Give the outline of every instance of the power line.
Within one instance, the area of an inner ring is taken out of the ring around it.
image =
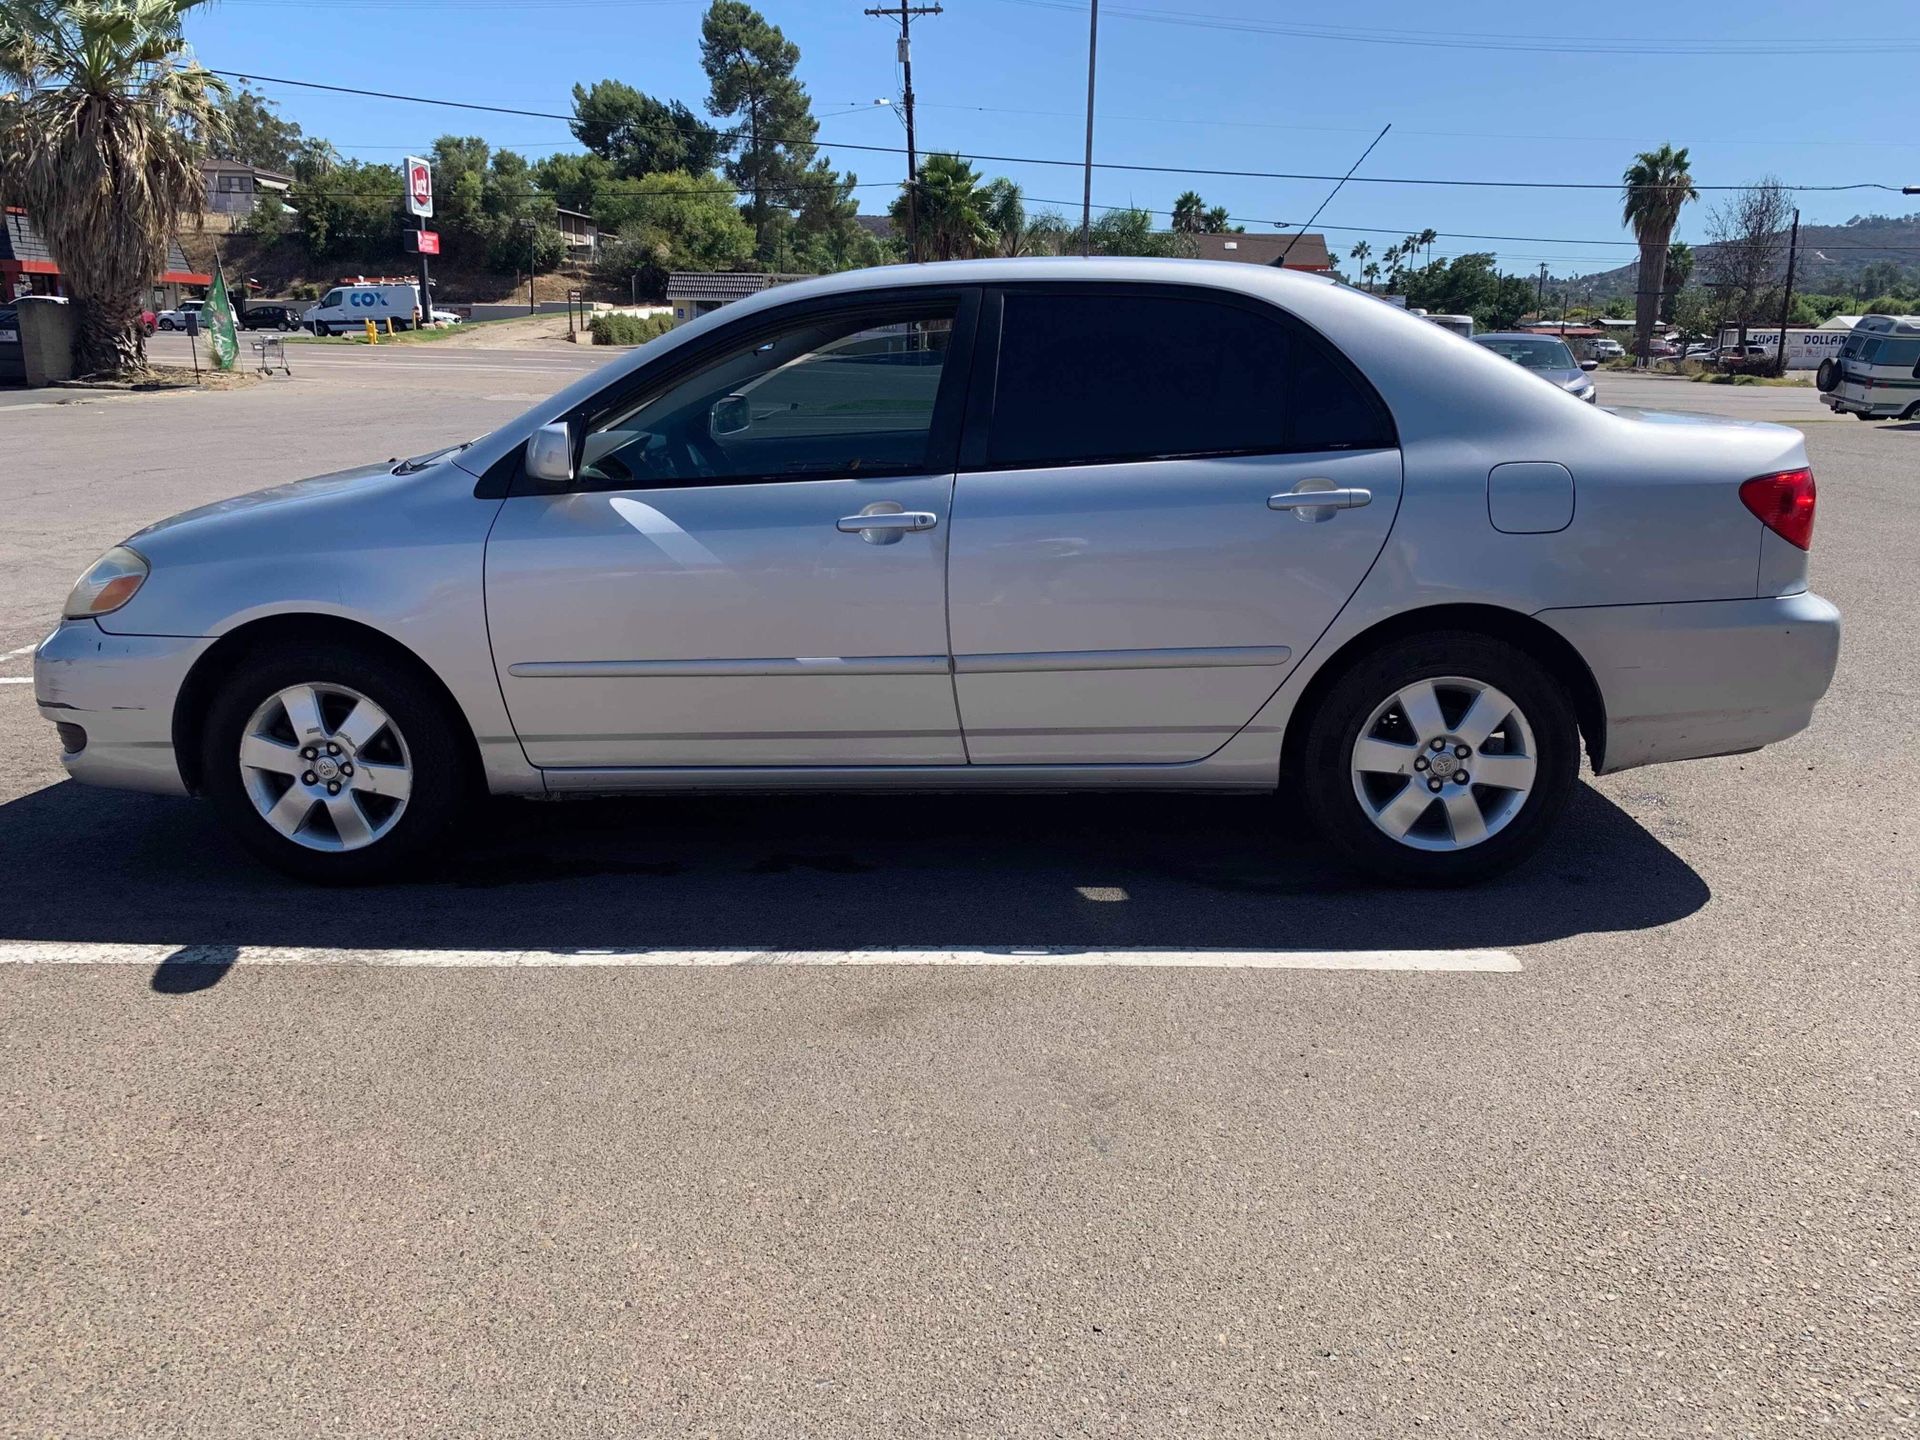
[[[1858,42],[1830,37],[1739,40],[1656,37],[1566,37],[1458,32],[1388,31],[1366,28],[1306,25],[1236,16],[1115,4],[1111,12],[1126,18],[1179,26],[1331,42],[1397,47],[1589,55],[1730,56],[1795,56],[1809,54],[1858,54]],[[1087,7],[1076,0],[1001,0],[1006,3],[1078,14]],[[1920,50],[1920,38],[1873,39],[1875,52],[1908,52]]]
[[[267,76],[254,72],[215,70],[210,73],[246,80],[458,109],[570,121],[573,115],[488,105]],[[1540,190],[1621,191],[1638,187],[1616,182],[1528,181],[1430,177],[1354,177],[1353,184]],[[1332,183],[1342,179],[1340,175],[1095,161],[1090,168],[1135,173]],[[772,143],[894,155],[906,153],[902,147],[819,140],[817,136],[763,135],[759,138]],[[999,154],[957,149],[947,151],[970,161],[1085,169],[1085,160]],[[1816,185],[1783,185],[1779,188],[1792,193],[1832,193],[1871,190],[1899,193],[1901,187],[1875,181]],[[1750,188],[1744,185],[1694,184],[1695,192],[1734,192]],[[722,136],[737,138],[740,132],[722,132]]]

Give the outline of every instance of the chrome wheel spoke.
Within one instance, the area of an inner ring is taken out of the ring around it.
[[[325,740],[325,729],[317,696],[312,686],[295,686],[281,692],[278,698],[298,743],[306,744]]]
[[[240,750],[241,765],[281,775],[296,776],[303,771],[305,763],[296,747],[263,735],[249,734],[242,738]]]
[[[1488,831],[1479,803],[1469,788],[1449,790],[1444,797],[1444,804],[1452,837],[1456,845],[1465,846],[1477,843],[1487,837]]]
[[[372,828],[351,791],[328,797],[326,805],[343,849],[355,849],[370,842],[373,837]]]
[[[1413,733],[1416,743],[1437,736],[1446,730],[1446,724],[1433,681],[1420,681],[1401,690],[1397,696],[1402,713]]]
[[[285,791],[276,802],[263,812],[267,822],[283,835],[294,838],[310,814],[316,802],[311,793],[297,782]]]
[[[1452,733],[1473,749],[1478,750],[1513,711],[1513,703],[1502,693],[1487,686],[1477,694],[1467,712],[1456,726],[1452,727]]]
[[[1411,774],[1413,760],[1421,753],[1418,745],[1406,745],[1369,737],[1363,737],[1355,744],[1353,762],[1355,770],[1376,774]]]
[[[1404,838],[1426,812],[1436,797],[1425,789],[1424,782],[1411,782],[1375,814],[1375,822],[1387,833],[1397,839]]]
[[[386,714],[371,701],[363,698],[354,707],[347,717],[336,729],[333,736],[351,752],[357,752],[389,723]]]
[[[1514,790],[1525,790],[1531,788],[1536,772],[1536,763],[1532,757],[1524,754],[1494,754],[1482,753],[1471,760],[1474,783]]]
[[[353,782],[356,791],[397,800],[409,798],[411,787],[411,771],[403,766],[355,762]]]

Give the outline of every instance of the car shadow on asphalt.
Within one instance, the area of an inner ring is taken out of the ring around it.
[[[350,890],[317,888],[283,878],[236,850],[202,803],[99,791],[65,781],[0,806],[0,940],[161,943],[205,948],[182,957],[180,988],[201,988],[184,969],[240,945],[455,949],[963,947],[967,946],[1210,947],[1339,949],[1498,947],[1667,924],[1700,910],[1711,894],[1703,878],[1649,831],[1589,785],[1578,785],[1564,821],[1543,852],[1511,875],[1469,891],[1405,891],[1373,885],[1333,864],[1296,809],[1272,798],[1152,795],[668,797],[555,803],[493,801],[425,874],[395,884]]]

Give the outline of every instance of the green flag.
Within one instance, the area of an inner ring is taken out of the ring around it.
[[[223,371],[233,370],[237,360],[238,346],[236,319],[222,270],[216,258],[216,272],[207,303],[203,309],[211,357],[216,368]]]

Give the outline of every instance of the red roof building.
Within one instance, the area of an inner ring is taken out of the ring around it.
[[[4,212],[4,225],[0,227],[0,302],[26,295],[65,295],[59,268],[23,208],[8,205]],[[166,268],[155,280],[145,301],[151,309],[177,308],[182,286],[211,286],[212,276],[191,271],[177,240],[169,243]]]

